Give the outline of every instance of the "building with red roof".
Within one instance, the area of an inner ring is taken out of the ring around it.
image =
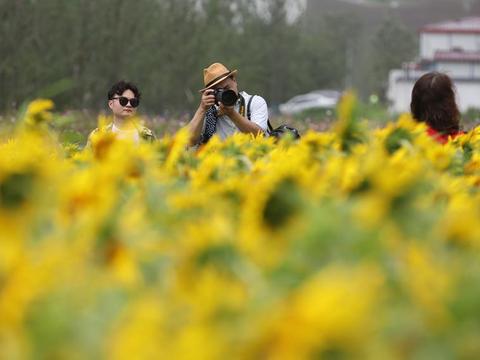
[[[390,71],[388,97],[391,102],[391,109],[395,112],[409,111],[411,91],[416,80],[425,73],[432,71],[438,71],[446,73],[451,77],[456,86],[459,107],[463,111],[473,108],[480,108],[480,17],[469,17],[454,21],[449,21],[427,25],[421,28],[419,34],[420,43],[419,60],[404,65],[402,69]]]

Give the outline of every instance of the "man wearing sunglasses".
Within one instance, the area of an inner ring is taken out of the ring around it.
[[[248,94],[244,91],[239,92],[236,77],[237,70],[231,71],[221,63],[214,63],[204,70],[204,88],[199,91],[202,93],[200,104],[194,116],[189,124],[191,135],[191,145],[204,144],[215,134],[219,136],[222,140],[238,132],[257,135],[260,134],[268,134],[270,126],[268,119],[268,110],[266,102],[261,96]]]
[[[113,121],[105,126],[103,129],[95,129],[89,136],[87,147],[91,142],[91,137],[99,131],[114,132],[118,138],[133,140],[136,144],[141,141],[150,142],[154,141],[155,137],[152,131],[146,127],[139,124],[135,118],[136,110],[140,102],[140,93],[138,89],[134,84],[124,81],[120,81],[112,86],[108,94],[108,105],[112,112],[113,116]]]

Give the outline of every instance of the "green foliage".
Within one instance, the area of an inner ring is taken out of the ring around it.
[[[267,200],[263,214],[263,220],[268,227],[274,230],[278,230],[293,217],[296,213],[300,211],[301,207],[300,195],[297,186],[293,180],[287,179],[279,184]]]
[[[33,190],[35,175],[33,172],[21,172],[17,173],[12,173],[0,181],[0,206],[7,209],[13,210],[21,206],[29,197]]]
[[[137,83],[142,91],[142,109],[147,112],[177,114],[196,109],[199,99],[198,89],[203,86],[202,69],[212,62],[219,61],[239,70],[239,87],[251,93],[263,94],[270,105],[276,105],[299,93],[321,88],[343,88],[348,54],[344,48],[354,49],[359,30],[355,17],[325,15],[311,24],[302,15],[294,22],[287,20],[288,0],[267,0],[262,7],[255,0],[177,0],[99,1],[73,0],[12,1],[0,0],[0,14],[3,20],[0,26],[0,112],[17,108],[23,101],[40,96],[53,98],[58,109],[98,109],[105,106],[106,93],[113,82],[126,79]]]
[[[392,154],[402,147],[403,142],[410,142],[412,141],[412,137],[410,133],[405,129],[400,127],[395,129],[389,134],[385,140],[385,148],[389,154]]]
[[[416,36],[414,32],[407,28],[396,19],[392,17],[385,20],[378,30],[373,41],[373,50],[371,56],[371,73],[376,74],[372,77],[373,87],[372,91],[380,95],[383,101],[385,99],[388,81],[388,74],[390,70],[401,66],[403,62],[412,60],[414,56],[416,47]]]
[[[463,114],[462,115],[462,122],[468,130],[469,129],[475,127],[480,121],[480,109],[474,108],[470,108]]]

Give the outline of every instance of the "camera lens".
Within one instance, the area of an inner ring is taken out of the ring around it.
[[[217,89],[216,91],[215,89],[215,99],[217,104],[220,102],[224,104],[226,106],[233,106],[236,102],[238,98],[237,94],[232,90]]]
[[[236,103],[237,99],[238,98],[236,93],[232,90],[225,90],[222,95],[221,102],[226,106],[232,106]]]

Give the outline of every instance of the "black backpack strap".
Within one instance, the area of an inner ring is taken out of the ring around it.
[[[255,95],[252,95],[249,99],[247,106],[247,119],[250,120],[251,120],[251,104],[253,99]]]
[[[267,123],[268,129],[269,132],[273,131],[273,128],[269,120],[270,119],[267,119]]]
[[[251,104],[253,99],[255,95],[252,95],[249,100],[247,106],[247,118],[250,122],[251,118]],[[273,128],[268,118],[267,120],[268,130],[270,133],[273,129]]]

